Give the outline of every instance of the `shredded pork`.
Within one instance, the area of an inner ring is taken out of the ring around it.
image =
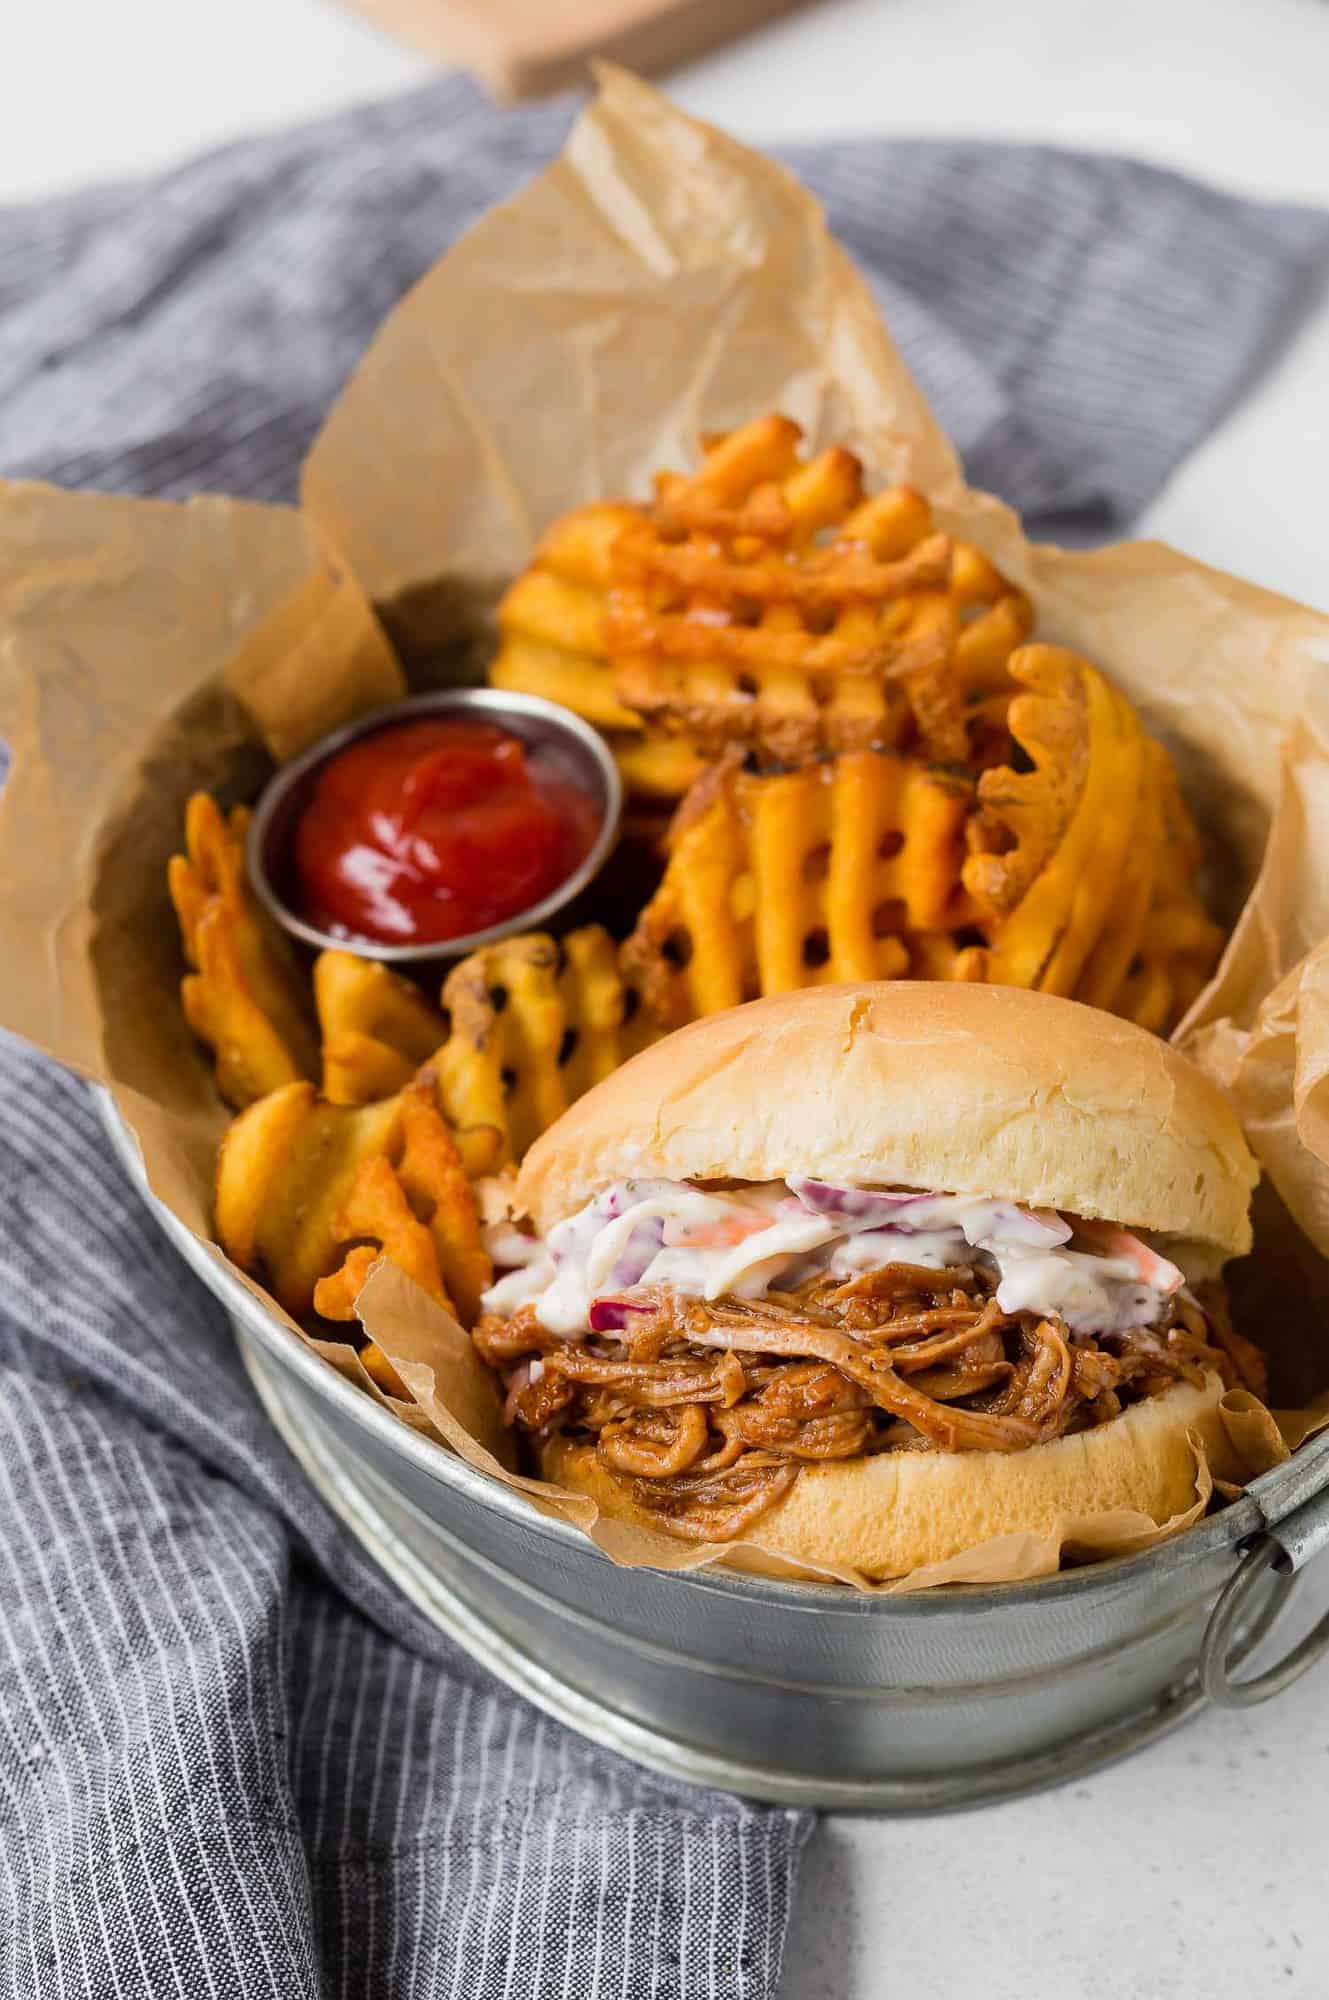
[[[694,1540],[721,1541],[736,1538],[787,1492],[804,1464],[888,1451],[1018,1451],[1109,1420],[1134,1403],[1213,1371],[1227,1384],[1264,1390],[1262,1356],[1230,1328],[1220,1285],[1209,1288],[1204,1305],[1180,1293],[1154,1325],[1098,1335],[1071,1332],[1057,1317],[1000,1310],[990,1278],[970,1265],[939,1270],[896,1263],[844,1283],[820,1277],[793,1291],[748,1301],[728,1296],[712,1302],[645,1285],[626,1293],[623,1329],[567,1340],[544,1328],[530,1305],[507,1318],[487,1314],[473,1330],[478,1351],[503,1376],[508,1420],[538,1445],[556,1431],[593,1445],[604,1467],[661,1526]]]

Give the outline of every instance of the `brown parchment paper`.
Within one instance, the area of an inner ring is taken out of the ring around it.
[[[1011,510],[966,486],[959,462],[894,350],[861,277],[827,234],[817,204],[780,169],[698,122],[622,71],[604,71],[601,92],[555,165],[471,230],[388,318],[307,459],[300,512],[211,498],[182,506],[64,494],[31,484],[0,489],[0,716],[16,760],[0,810],[0,940],[3,1023],[109,1088],[139,1141],[150,1188],[198,1237],[209,1237],[214,1150],[227,1119],[177,1005],[182,959],[164,880],[190,790],[207,785],[228,801],[253,795],[268,769],[340,721],[413,686],[481,671],[496,594],[554,515],[596,497],[645,493],[654,469],[693,462],[700,436],[776,407],[800,420],[814,445],[843,440],[862,455],[875,485],[906,479],[930,495],[943,524],[975,541],[1034,595],[1041,635],[1080,647],[1124,688],[1176,755],[1188,796],[1213,845],[1213,905],[1235,928],[1224,961],[1178,1037],[1233,1093],[1267,1177],[1257,1204],[1257,1251],[1233,1278],[1241,1323],[1273,1353],[1280,1422],[1248,1397],[1225,1399],[1222,1444],[1197,1451],[1194,1505],[1162,1529],[1140,1515],[1102,1514],[977,1549],[888,1589],[1042,1575],[1062,1558],[1136,1550],[1195,1520],[1219,1485],[1265,1470],[1326,1418],[1329,1382],[1329,618],[1149,543],[1079,555],[1027,543]],[[462,1331],[392,1267],[378,1264],[360,1296],[359,1314],[412,1395],[409,1407],[381,1395],[347,1342],[313,1341],[326,1360],[387,1408],[587,1533],[616,1561],[688,1569],[722,1554],[597,1518],[593,1502],[515,1475],[493,1385]],[[773,1574],[802,1574],[762,1547],[759,1534],[724,1557]]]

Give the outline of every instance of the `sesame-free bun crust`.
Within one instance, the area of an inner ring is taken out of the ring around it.
[[[995,986],[905,981],[803,989],[698,1020],[647,1048],[582,1097],[532,1146],[520,1173],[519,1196],[542,1232],[622,1177],[762,1181],[807,1173],[835,1181],[1007,1198],[1145,1229],[1237,1256],[1250,1248],[1249,1200],[1258,1172],[1231,1107],[1217,1086],[1168,1044],[1134,1024],[1067,999]],[[872,1477],[885,1480],[893,1460],[874,1460]]]
[[[1232,1455],[1218,1408],[1223,1385],[1211,1374],[1200,1387],[1181,1383],[1093,1429],[1013,1453],[898,1452],[805,1466],[789,1494],[754,1524],[754,1536],[763,1547],[800,1564],[857,1571],[873,1582],[900,1577],[1012,1533],[1063,1537],[1077,1520],[1124,1508],[1163,1525],[1195,1504],[1196,1460],[1189,1433],[1197,1434],[1216,1473],[1223,1473]],[[555,1437],[542,1455],[545,1477],[594,1498],[605,1515],[655,1529],[660,1522],[634,1504],[629,1489],[602,1466],[591,1446]]]

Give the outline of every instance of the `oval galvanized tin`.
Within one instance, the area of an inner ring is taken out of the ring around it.
[[[951,1587],[899,1598],[709,1571],[683,1575],[616,1567],[577,1532],[400,1424],[298,1343],[165,1209],[153,1205],[183,1257],[228,1309],[254,1382],[277,1426],[335,1511],[421,1609],[503,1681],[580,1732],[665,1773],[772,1801],[838,1808],[932,1810],[993,1800],[1063,1780],[1121,1754],[1182,1721],[1201,1701],[1196,1672],[1208,1619],[1246,1544],[1329,1487],[1329,1435],[1253,1484],[1239,1501],[1158,1549],[1026,1584]],[[1273,1565],[1251,1590],[1237,1652],[1252,1651],[1287,1592]],[[107,1129],[141,1185],[137,1149],[107,1097]]]

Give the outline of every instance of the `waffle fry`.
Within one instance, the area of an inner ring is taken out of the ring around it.
[[[359,1358],[366,1371],[377,1386],[387,1397],[409,1403],[409,1393],[390,1360],[373,1339],[366,1339],[359,1351]]]
[[[639,982],[650,1015],[664,1028],[763,995],[811,984],[908,976],[966,976],[966,961],[951,935],[973,919],[960,877],[973,790],[967,781],[889,753],[859,751],[773,776],[746,772],[732,755],[694,788],[675,821],[666,876],[622,952],[624,971]]]
[[[265,1278],[282,1306],[298,1319],[314,1310],[326,1317],[350,1318],[359,1288],[376,1257],[386,1254],[450,1310],[471,1319],[492,1273],[480,1240],[478,1211],[465,1168],[437,1108],[431,1082],[414,1084],[397,1096],[365,1106],[335,1105],[317,1097],[311,1083],[286,1085],[250,1107],[231,1124],[219,1155],[216,1206],[218,1237],[234,1263]]]
[[[193,969],[181,983],[182,1005],[191,1030],[214,1051],[218,1089],[227,1102],[239,1109],[283,1085],[315,1074],[317,1051],[301,976],[286,940],[255,905],[246,886],[244,848],[249,812],[237,807],[226,820],[209,794],[195,793],[186,810],[186,854],[171,857],[167,883],[180,926],[185,955]]]
[[[624,521],[608,548],[613,583],[604,633],[623,705],[687,734],[707,751],[738,740],[790,764],[825,750],[906,747],[917,740],[934,759],[963,763],[974,752],[970,723],[987,737],[1006,657],[1031,628],[1030,606],[976,549],[937,532],[926,500],[903,486],[865,499],[860,461],[842,446],[800,459],[798,425],[770,415],[710,443],[697,475],[661,474],[653,509]]]
[[[218,1163],[215,1214],[219,1240],[234,1263],[252,1273],[265,1275],[275,1298],[297,1320],[311,1311],[315,1285],[336,1268],[344,1241],[336,1229],[361,1164],[401,1146],[401,1100],[394,1098],[360,1107],[332,1105],[318,1097],[310,1081],[289,1083],[252,1104],[233,1121],[222,1142]]]
[[[314,1286],[313,1309],[325,1318],[352,1320],[356,1299],[373,1263],[382,1254],[417,1282],[447,1311],[469,1325],[479,1313],[481,1293],[492,1280],[492,1266],[481,1242],[479,1210],[463,1164],[437,1108],[430,1084],[415,1084],[401,1094],[400,1155],[393,1164],[385,1153],[361,1161],[332,1229],[339,1242],[357,1239],[339,1269]]]
[[[508,590],[497,610],[502,643],[488,675],[494,687],[543,696],[570,708],[602,729],[638,734],[642,728],[642,719],[618,700],[614,688],[614,674],[605,653],[603,626],[606,598],[611,582],[610,549],[623,528],[638,517],[638,510],[626,505],[602,504],[578,509],[555,522],[539,543],[531,563]]]
[[[690,739],[652,728],[635,735],[612,734],[609,739],[629,798],[644,806],[659,803],[671,804],[681,798],[701,774],[710,761]]]
[[[1009,672],[1025,689],[1010,706],[1009,727],[1032,761],[1029,771],[990,770],[978,781],[981,809],[971,826],[963,878],[992,940],[978,962],[981,977],[1082,999],[1162,1031],[1176,1020],[1205,982],[1221,948],[1222,934],[1206,915],[1192,885],[1201,850],[1164,747],[1147,738],[1132,707],[1086,661],[1062,649],[1034,645],[1014,656]]]
[[[418,1068],[435,1052],[445,1036],[443,1017],[412,982],[395,974],[381,963],[346,952],[327,950],[320,954],[313,968],[314,998],[322,1036],[322,1094],[332,1104],[362,1104],[393,1095],[409,1083]]]
[[[333,1223],[337,1239],[372,1238],[372,1243],[358,1243],[347,1254],[340,1268],[314,1285],[313,1308],[320,1317],[349,1322],[355,1318],[355,1301],[373,1265],[382,1255],[410,1277],[450,1314],[455,1311],[443,1283],[431,1231],[413,1214],[396,1173],[385,1156],[379,1155],[361,1163],[345,1202]]]
[[[629,795],[637,799],[674,801],[682,796],[704,765],[702,753],[686,739],[649,726],[616,698],[613,669],[606,655],[603,624],[611,578],[610,548],[625,526],[641,519],[640,510],[624,504],[603,504],[580,509],[558,519],[542,538],[529,567],[514,582],[499,605],[500,649],[489,670],[490,683],[499,689],[536,695],[568,707],[608,735]]]
[[[1136,955],[1112,1001],[1113,1010],[1158,1033],[1167,1033],[1182,1019],[1212,977],[1226,941],[1225,932],[1208,915],[1194,885],[1204,857],[1203,843],[1184,804],[1174,769],[1160,745],[1150,745],[1162,767],[1160,801],[1163,838],[1153,895],[1141,932]]]
[[[428,1072],[402,1094],[402,1149],[394,1171],[412,1212],[427,1223],[435,1246],[441,1278],[455,1305],[454,1312],[469,1326],[479,1312],[480,1295],[493,1280],[492,1265],[481,1241],[479,1209],[468,1171],[457,1144],[438,1112],[434,1079]]]
[[[593,925],[570,933],[559,943],[541,932],[513,938],[478,951],[454,969],[442,990],[451,1033],[432,1063],[441,1105],[462,1146],[472,1128],[498,1128],[503,1138],[498,1164],[519,1159],[531,1142],[578,1096],[655,1036],[618,966],[618,953],[607,931]]]
[[[971,837],[979,849],[965,865],[963,880],[994,930],[985,973],[993,981],[1071,996],[1114,912],[1123,919],[1136,907],[1136,934],[1151,891],[1159,840],[1152,800],[1146,740],[1132,708],[1085,661],[1061,649],[1039,646],[1022,650],[1011,669],[1026,690],[1011,706],[1011,728],[1033,763],[1029,771],[996,770],[985,773],[979,788],[983,809]],[[994,835],[1011,843],[1004,854],[989,851]],[[1108,981],[1100,963],[1097,985],[1103,991]],[[1136,877],[1145,874],[1143,899]]]

